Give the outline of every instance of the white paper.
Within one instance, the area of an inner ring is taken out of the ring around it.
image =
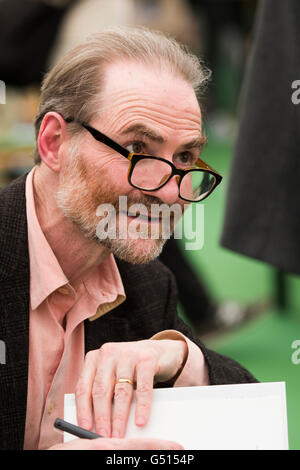
[[[150,420],[144,428],[138,427],[134,424],[135,402],[135,397],[132,405],[128,423],[126,437],[150,437],[170,440],[178,442],[187,450],[247,450],[288,450],[288,438],[285,382],[275,382],[273,383],[259,383],[194,387],[179,387],[154,390]],[[65,399],[65,407],[64,420],[77,425],[74,394],[66,394]],[[65,432],[65,442],[75,438]]]

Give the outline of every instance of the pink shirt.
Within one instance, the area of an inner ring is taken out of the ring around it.
[[[62,441],[62,434],[54,430],[53,423],[56,417],[64,417],[63,402],[65,393],[73,393],[84,362],[84,320],[92,321],[109,312],[126,299],[121,277],[112,254],[92,271],[88,279],[80,284],[76,291],[68,281],[42,231],[35,210],[33,183],[35,167],[26,179],[26,197],[30,267],[30,309],[28,386],[24,449],[45,449]],[[198,347],[182,334],[173,330],[169,330],[157,334],[151,339],[184,339],[188,345],[188,358],[181,374],[174,386],[208,385],[208,376],[203,355]]]

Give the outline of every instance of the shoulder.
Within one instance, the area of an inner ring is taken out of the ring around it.
[[[22,233],[27,229],[26,224],[26,208],[25,185],[27,175],[23,175],[8,185],[0,189],[0,236],[1,244],[4,245],[8,242],[9,234],[13,232],[18,233]]]
[[[5,187],[0,189],[0,279],[2,279],[13,276],[20,270],[27,269],[28,260],[27,233],[26,201],[25,192],[25,184],[27,175],[23,175]]]
[[[0,189],[0,211],[2,216],[6,213],[10,213],[14,211],[14,205],[18,208],[25,205],[25,186],[26,182],[27,174],[21,176],[6,186],[1,188]]]

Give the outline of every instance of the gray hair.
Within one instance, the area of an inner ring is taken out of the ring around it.
[[[197,96],[204,90],[210,76],[210,72],[201,62],[197,56],[189,52],[185,46],[181,45],[174,39],[161,32],[154,31],[141,27],[114,27],[90,36],[87,40],[70,51],[63,57],[58,62],[46,75],[42,83],[39,107],[35,119],[35,131],[37,140],[41,123],[46,113],[54,111],[60,114],[65,118],[72,117],[82,121],[89,122],[101,113],[101,85],[103,81],[105,65],[124,59],[128,59],[149,65],[155,64],[168,69],[173,73],[181,77],[191,84]],[[71,136],[79,130],[75,122],[68,127]],[[41,159],[37,147],[35,153],[35,163],[40,163]]]

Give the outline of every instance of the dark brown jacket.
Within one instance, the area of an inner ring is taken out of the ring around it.
[[[29,283],[30,279],[28,246],[25,190],[26,175],[19,178],[0,191],[0,340],[6,343],[6,364],[0,364],[0,449],[23,449],[26,412],[28,370],[29,328]],[[118,265],[127,297],[126,301],[114,310],[93,322],[85,321],[85,352],[99,348],[104,342],[130,341],[148,338],[161,330],[174,329],[180,331],[196,343],[202,350],[208,364],[211,384],[222,384],[252,382],[256,381],[252,375],[237,363],[205,348],[178,316],[176,310],[176,290],[173,277],[168,269],[157,260],[145,265],[132,265],[117,259]]]

